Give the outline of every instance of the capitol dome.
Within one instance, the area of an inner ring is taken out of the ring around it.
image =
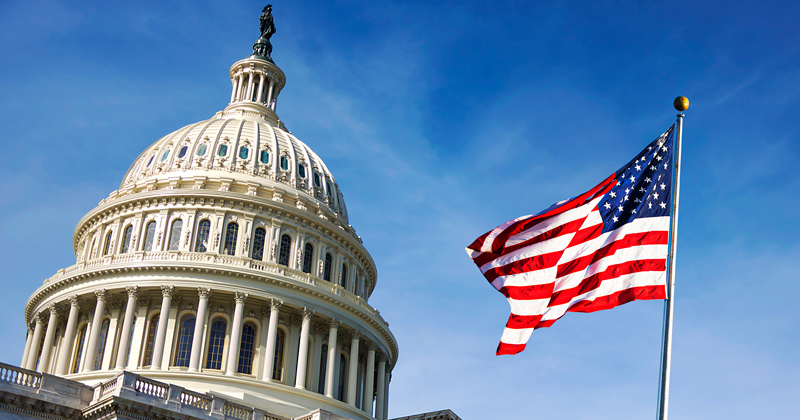
[[[321,158],[287,130],[276,114],[277,99],[287,79],[271,59],[270,27],[264,28],[265,15],[272,22],[266,7],[262,19],[262,32],[252,55],[233,64],[229,74],[233,86],[229,105],[207,120],[188,125],[155,141],[136,158],[124,176],[120,186],[79,221],[73,235],[76,264],[58,271],[33,293],[24,309],[29,331],[21,367],[101,387],[104,393],[124,386],[122,373],[135,375],[135,391],[159,396],[165,382],[179,389],[181,403],[212,410],[214,396],[225,396],[235,414],[245,406],[271,414],[265,418],[300,418],[321,408],[342,419],[386,419],[389,381],[398,356],[398,345],[386,322],[368,300],[378,281],[375,264],[350,223],[339,185]]]

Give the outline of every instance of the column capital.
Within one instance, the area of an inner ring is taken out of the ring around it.
[[[328,323],[329,327],[332,329],[339,329],[337,328],[341,325],[341,321],[335,318],[331,318]]]
[[[302,317],[305,321],[305,319],[309,319],[309,321],[311,317],[315,312],[316,311],[312,309],[307,307],[304,307],[302,310]]]
[[[126,291],[129,298],[133,298],[137,300],[139,292],[139,287],[137,286],[126,286]]]
[[[244,304],[245,301],[249,294],[241,292],[238,291],[234,293],[234,299],[237,304]]]
[[[57,315],[58,313],[58,308],[55,302],[53,302],[47,308],[51,315]]]
[[[377,345],[376,343],[371,341],[367,341],[366,344],[367,349],[370,351],[375,352],[377,349]]]
[[[377,356],[377,360],[381,363],[386,363],[387,361],[387,356],[386,354],[382,352],[379,352],[375,355]]]
[[[173,296],[174,292],[174,286],[170,285],[162,285],[161,288],[162,293],[163,297],[167,297],[171,298]]]
[[[359,329],[355,329],[350,333],[352,341],[353,340],[360,340],[363,334],[362,333]]]
[[[198,294],[200,299],[208,299],[211,295],[211,288],[208,288],[198,287]]]
[[[100,290],[95,290],[94,292],[96,296],[98,301],[102,301],[105,302],[107,294],[107,290],[105,289],[98,289]]]
[[[80,303],[80,299],[78,295],[76,294],[71,296],[67,299],[70,301],[70,306],[73,306],[78,307]]]
[[[279,310],[283,303],[283,301],[274,298],[270,300],[270,308],[273,310]]]
[[[43,316],[41,312],[37,312],[37,313],[33,315],[33,320],[34,320],[36,324],[44,324],[44,321]]]

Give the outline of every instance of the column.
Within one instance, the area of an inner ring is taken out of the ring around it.
[[[154,345],[151,364],[151,369],[161,369],[161,364],[163,355],[166,331],[170,309],[171,301],[174,290],[174,286],[162,285],[161,288],[163,297],[162,302]]]
[[[248,81],[245,92],[243,93],[246,95],[244,99],[248,101],[252,101],[252,97],[253,79],[253,73],[249,71]]]
[[[385,379],[386,379],[385,390],[383,419],[388,419],[388,413],[389,391],[389,387],[391,380],[391,370],[392,370],[391,366],[387,366],[388,368],[388,372]]]
[[[58,320],[58,312],[55,303],[54,303],[49,306],[49,318],[44,340],[41,356],[41,362],[38,371],[43,372],[47,372],[47,370],[53,345],[54,338]]]
[[[228,353],[227,366],[225,374],[231,376],[236,373],[238,360],[242,326],[243,310],[244,304],[248,294],[236,291],[234,295],[235,303],[235,307],[232,324],[230,345]]]
[[[286,384],[290,386],[294,386],[295,382],[297,367],[297,358],[299,342],[300,328],[302,321],[302,317],[297,315],[291,315],[289,319],[290,323],[290,330],[289,339],[287,345],[288,350],[287,371],[285,376],[286,378]]]
[[[336,368],[337,356],[337,344],[338,328],[341,322],[333,317],[330,321],[330,326],[328,342],[328,349],[326,374],[325,395],[330,398],[333,398],[334,380],[338,371]]]
[[[94,292],[97,298],[97,301],[92,322],[88,344],[86,349],[85,356],[82,360],[83,366],[81,372],[85,372],[93,370],[97,349],[100,330],[105,309],[107,291],[105,289],[101,289]]]
[[[300,341],[298,353],[297,370],[296,374],[295,387],[301,389],[305,389],[305,384],[308,356],[308,347],[310,324],[311,317],[315,311],[304,307],[302,313],[302,323],[300,337]]]
[[[239,79],[238,77],[233,81],[233,88],[230,102],[232,103],[234,102],[236,98],[236,94],[238,90],[239,86]]]
[[[267,95],[266,105],[271,108],[271,103],[273,94],[274,84],[274,79],[270,79],[270,82]]]
[[[32,342],[28,353],[26,369],[35,371],[38,360],[38,352],[41,345],[42,337],[44,333],[44,324],[41,313],[34,314],[35,326]]]
[[[206,288],[198,287],[199,300],[195,323],[188,371],[198,371],[203,339],[203,334],[205,327],[208,302],[211,292],[211,288]]]
[[[329,330],[320,324],[315,324],[314,328],[315,336],[314,349],[311,356],[311,371],[312,369],[311,376],[312,379],[311,384],[311,391],[321,393],[319,394],[324,394],[324,384],[319,384],[320,371],[322,367],[320,362],[323,360],[322,355],[322,347],[324,339],[324,336]],[[324,362],[327,363],[327,357]]]
[[[149,296],[144,296],[137,299],[136,319],[142,320],[134,324],[133,332],[129,354],[127,358],[127,370],[133,370],[138,369],[141,358],[142,343],[145,339],[145,331],[147,320],[148,311],[151,300]]]
[[[267,339],[265,353],[265,360],[263,376],[263,380],[268,381],[273,381],[272,374],[274,367],[274,356],[276,344],[277,330],[280,306],[281,307],[283,302],[277,299],[271,299],[270,306],[269,322],[268,326]]]
[[[262,102],[262,97],[265,77],[263,73],[261,73],[260,76],[259,84],[256,99],[258,102]]]
[[[116,360],[116,370],[123,370],[125,366],[130,346],[131,336],[131,332],[133,325],[133,320],[134,314],[137,304],[139,290],[138,286],[127,286],[126,291],[128,296],[119,344],[119,348]]]
[[[79,302],[78,295],[74,295],[69,298],[70,302],[70,308],[64,336],[57,360],[56,369],[54,372],[55,375],[63,375],[67,374],[70,356],[74,346],[74,340],[78,322],[79,306]]]
[[[356,405],[357,378],[358,376],[358,366],[359,346],[361,335],[360,331],[356,329],[352,333],[349,359],[350,361],[348,377],[347,395],[346,402],[351,405]]]
[[[374,378],[375,368],[375,355],[376,345],[369,341],[367,344],[368,351],[367,355],[365,379],[365,387],[363,399],[363,409],[370,417],[373,413]]]
[[[22,360],[19,367],[25,368],[33,337],[34,333],[30,326],[31,325],[27,325],[27,329],[25,349],[24,348]]]
[[[375,418],[379,420],[385,420],[384,416],[385,394],[386,360],[386,356],[382,352],[379,356],[378,371],[376,396],[375,413]]]

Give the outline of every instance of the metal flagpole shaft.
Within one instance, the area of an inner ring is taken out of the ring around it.
[[[678,212],[680,181],[682,132],[684,112],[688,107],[689,103],[686,97],[677,97],[674,102],[675,109],[680,112],[677,116],[675,135],[676,137],[674,155],[674,170],[671,225],[669,241],[669,258],[667,292],[667,299],[665,307],[662,359],[660,379],[660,391],[658,409],[658,420],[667,420],[668,416],[669,385],[670,379],[672,333],[675,284],[675,275],[677,240],[678,224]]]

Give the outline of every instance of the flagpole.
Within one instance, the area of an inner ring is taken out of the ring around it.
[[[669,385],[670,381],[671,355],[675,278],[678,220],[678,211],[680,180],[682,133],[684,112],[690,104],[687,98],[682,96],[675,99],[674,106],[678,111],[675,134],[676,138],[674,153],[674,171],[671,226],[669,241],[670,245],[669,252],[669,258],[667,294],[667,299],[665,307],[663,341],[661,371],[660,376],[660,389],[658,409],[658,420],[667,420],[668,416]]]

